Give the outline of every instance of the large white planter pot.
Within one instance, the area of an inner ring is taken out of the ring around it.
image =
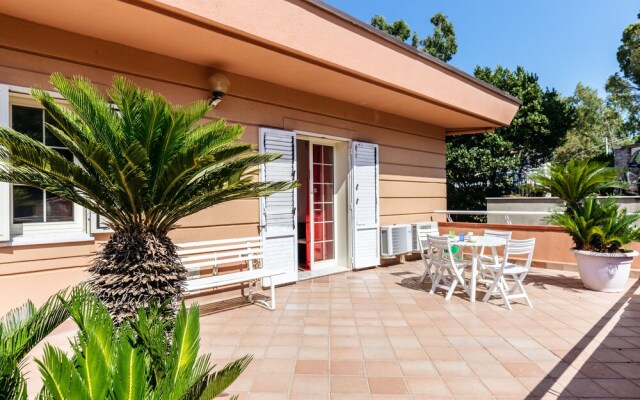
[[[576,258],[578,270],[585,288],[598,291],[609,292],[621,292],[629,278],[631,266],[634,257],[639,253],[635,251],[624,253],[600,253],[573,249]]]

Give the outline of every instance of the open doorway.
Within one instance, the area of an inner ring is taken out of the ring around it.
[[[348,142],[333,141],[323,138],[305,137],[299,135],[296,142],[297,152],[297,177],[300,185],[297,190],[297,209],[298,259],[299,275],[317,276],[319,274],[330,273],[334,270],[348,268],[347,223],[347,185],[348,163]]]

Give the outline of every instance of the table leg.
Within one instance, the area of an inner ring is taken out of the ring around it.
[[[472,251],[472,267],[470,283],[470,291],[469,289],[470,297],[470,301],[475,303],[476,297],[476,286],[478,269],[477,260],[478,256],[477,254],[477,250],[475,246],[471,247]]]

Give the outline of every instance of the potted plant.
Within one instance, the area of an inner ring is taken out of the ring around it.
[[[571,237],[575,245],[572,250],[575,255],[580,276],[585,287],[589,289],[607,292],[618,292],[622,291],[629,277],[632,260],[639,253],[623,248],[627,244],[640,240],[640,230],[634,225],[640,218],[640,214],[630,214],[613,199],[598,200],[597,194],[621,188],[624,184],[617,179],[618,171],[601,163],[586,160],[582,161],[573,160],[565,164],[552,164],[547,174],[537,174],[534,178],[539,185],[563,201],[564,211],[555,213],[548,219],[551,224],[563,227]]]

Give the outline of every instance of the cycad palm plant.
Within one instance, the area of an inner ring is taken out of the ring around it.
[[[612,253],[621,251],[622,247],[632,242],[640,240],[640,230],[634,225],[640,218],[640,214],[629,214],[616,203],[615,199],[607,199],[601,202],[593,195],[584,200],[582,204],[578,205],[568,213],[555,213],[548,219],[552,224],[563,227],[573,240],[576,249],[581,250],[605,253]]]
[[[0,181],[32,186],[49,191],[107,218],[114,233],[98,254],[90,268],[92,288],[118,322],[135,314],[137,309],[156,301],[174,301],[182,292],[185,274],[174,245],[167,235],[180,219],[219,203],[241,198],[267,195],[294,187],[292,182],[257,182],[255,178],[256,167],[279,157],[272,154],[256,154],[251,145],[238,142],[243,132],[241,125],[231,125],[222,120],[199,123],[211,108],[205,101],[197,101],[186,106],[173,106],[160,94],[138,88],[133,82],[122,77],[115,77],[106,97],[87,79],[80,77],[69,79],[60,74],[52,74],[51,83],[70,105],[60,105],[45,91],[34,87],[31,93],[57,123],[47,127],[72,153],[77,162],[71,162],[57,152],[9,128],[0,127]]]
[[[69,314],[63,303],[64,292],[59,292],[38,308],[30,301],[6,314],[0,321],[0,400],[27,400],[26,382],[21,369],[24,364],[27,354],[41,341],[57,327],[68,318]]]
[[[608,167],[604,164],[586,159],[587,160],[571,160],[565,164],[555,163],[551,164],[547,173],[541,172],[535,174],[533,178],[539,188],[550,193],[551,195],[559,198],[565,203],[566,211],[569,212],[580,204],[583,200],[589,196],[601,193],[608,190],[623,188],[625,184],[617,179],[620,172],[614,168]]]
[[[61,400],[73,399],[144,400],[205,400],[212,399],[219,395],[241,374],[251,361],[250,355],[243,357],[214,372],[208,355],[198,355],[200,348],[199,325],[199,311],[196,304],[188,309],[182,304],[175,318],[166,318],[165,313],[155,303],[144,309],[140,309],[135,317],[116,325],[104,305],[91,293],[80,287],[75,289],[71,300],[65,303],[71,317],[78,327],[77,337],[71,342],[72,350],[70,355],[50,345],[45,346],[42,359],[37,361],[43,382],[42,399]]]

